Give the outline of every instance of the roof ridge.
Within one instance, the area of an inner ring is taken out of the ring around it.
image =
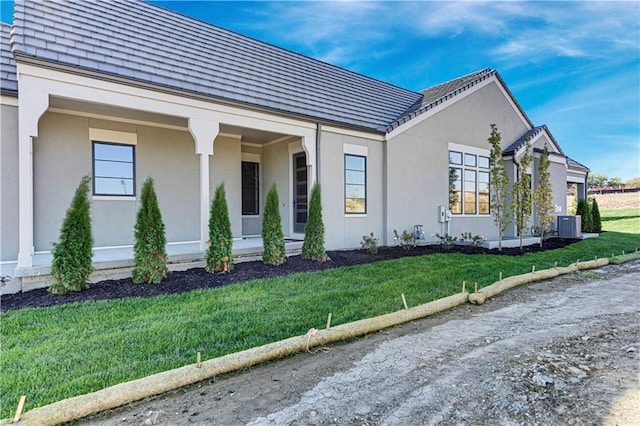
[[[488,67],[483,69],[469,73],[465,75],[450,79],[450,80],[428,87],[419,91],[419,93],[422,93],[437,87],[445,85],[454,82],[454,81],[464,79],[475,75],[479,75],[492,72],[492,71],[496,71]]]

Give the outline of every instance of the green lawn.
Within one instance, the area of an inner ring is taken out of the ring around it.
[[[601,211],[601,215],[603,230],[610,231],[630,233],[640,233],[640,207],[636,208],[633,208]]]
[[[529,272],[534,264],[537,270],[549,268],[557,261],[559,265],[636,250],[640,243],[640,234],[608,232],[600,237],[586,240],[562,249],[517,257],[450,254],[406,258],[329,271],[293,275],[277,279],[262,280],[210,290],[144,299],[91,302],[15,311],[0,314],[2,353],[0,361],[1,418],[10,417],[22,394],[27,394],[27,409],[194,362],[197,351],[207,359],[305,333],[312,327],[322,328],[330,311],[335,325],[402,309],[401,293],[405,293],[408,305],[413,306],[459,292],[463,280],[485,286],[497,280],[500,270],[506,276]]]

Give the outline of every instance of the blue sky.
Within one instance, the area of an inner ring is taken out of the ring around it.
[[[518,101],[536,125],[547,124],[567,155],[591,168],[592,172],[626,180],[640,175],[640,2],[548,1],[466,2],[364,2],[352,1],[330,2],[283,1],[277,2],[216,2],[202,1],[152,1],[162,6],[210,23],[412,90],[420,90],[486,67],[497,68]],[[2,0],[2,22],[10,21],[11,2]]]

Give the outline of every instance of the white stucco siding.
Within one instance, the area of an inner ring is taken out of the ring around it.
[[[400,232],[404,229],[412,230],[414,225],[422,224],[429,240],[432,233],[443,233],[447,231],[446,224],[438,222],[438,206],[448,206],[448,192],[449,144],[451,143],[489,151],[490,146],[487,141],[490,134],[490,124],[496,124],[501,134],[503,149],[529,129],[522,117],[505,96],[504,92],[493,82],[456,101],[427,119],[389,140],[387,160],[388,176],[388,213],[387,226],[389,238],[394,228]],[[449,226],[451,235],[458,236],[462,232],[471,232],[475,235],[481,234],[491,239],[498,235],[490,215],[454,215]]]
[[[363,235],[369,235],[372,231],[377,238],[383,237],[383,193],[384,189],[383,160],[383,142],[361,137],[347,135],[330,132],[323,132],[321,137],[320,162],[322,167],[321,176],[323,212],[323,219],[326,230],[326,249],[353,248],[359,248]],[[352,154],[366,157],[366,214],[345,214],[345,154]]]
[[[216,188],[224,181],[226,196],[233,237],[239,237],[242,235],[241,205],[241,145],[239,139],[222,136],[218,136],[214,143],[214,154],[210,159],[210,200],[213,200]],[[196,203],[199,197],[196,193],[193,196]],[[198,188],[198,180],[195,181],[195,187]]]
[[[18,253],[18,232],[19,226],[18,195],[18,106],[0,105],[0,119],[2,123],[0,127],[0,239],[0,261],[16,261]]]
[[[140,193],[143,182],[149,176],[153,177],[160,207],[165,225],[168,242],[195,241],[199,239],[199,176],[198,159],[194,152],[194,143],[189,132],[87,118],[79,116],[48,112],[40,119],[39,136],[34,142],[34,245],[36,251],[49,251],[59,235],[60,226],[81,177],[92,173],[92,146],[89,129],[99,129],[136,134],[135,160],[136,198],[102,196],[94,197],[91,193],[92,211],[91,209],[95,248],[133,244],[135,218],[140,201]]]
[[[289,145],[285,142],[265,146],[262,151],[262,181],[264,189],[261,194],[263,198],[260,206],[264,206],[267,194],[272,184],[275,183],[279,198],[279,205],[283,231],[286,236],[291,234],[292,228],[290,219],[291,215],[291,204],[292,198],[291,194],[290,181],[292,170],[292,158],[289,152]],[[303,151],[299,141],[294,151]]]

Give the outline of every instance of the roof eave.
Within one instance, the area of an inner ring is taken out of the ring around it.
[[[106,72],[87,69],[62,63],[57,61],[39,58],[17,51],[13,53],[17,63],[22,63],[81,76],[124,85],[151,90],[162,93],[175,95],[223,105],[247,109],[252,111],[272,114],[282,117],[295,119],[352,130],[384,135],[384,129],[361,126],[320,117],[316,117],[302,114],[229,99],[194,91],[189,91],[169,86],[151,83],[147,81],[124,77]]]

